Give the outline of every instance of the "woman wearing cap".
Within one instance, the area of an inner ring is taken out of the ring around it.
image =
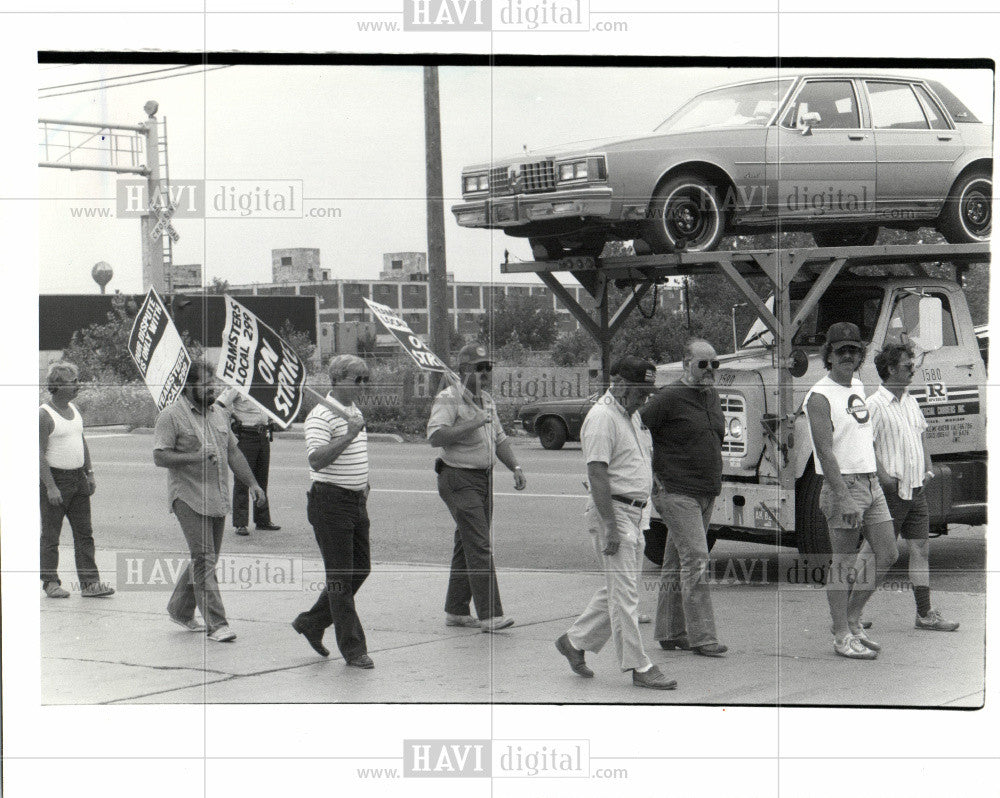
[[[882,647],[866,635],[860,622],[864,606],[898,555],[891,515],[878,480],[873,431],[863,385],[856,373],[864,359],[866,349],[857,326],[846,321],[830,326],[822,352],[824,364],[829,373],[818,381],[806,396],[805,403],[816,471],[824,477],[819,505],[827,520],[832,549],[826,583],[836,654],[852,659],[875,659]],[[874,556],[865,550],[858,554],[861,534],[869,544]]]

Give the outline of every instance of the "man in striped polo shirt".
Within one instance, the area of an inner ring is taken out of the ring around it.
[[[889,343],[875,356],[874,363],[883,384],[865,401],[871,412],[878,476],[893,520],[895,534],[909,545],[909,574],[917,609],[915,628],[937,631],[955,631],[960,623],[945,620],[939,611],[931,607],[929,579],[929,514],[924,486],[934,475],[931,460],[923,445],[923,437],[927,424],[918,404],[907,390],[914,376],[913,350],[905,344]]]
[[[322,643],[323,633],[330,625],[334,626],[337,645],[347,665],[364,669],[375,668],[367,652],[366,638],[356,610],[355,596],[370,572],[369,520],[366,504],[369,491],[369,465],[365,421],[355,402],[369,378],[367,364],[354,355],[340,355],[331,359],[329,366],[331,389],[328,396],[347,408],[351,417],[346,420],[323,405],[317,405],[309,414],[304,425],[312,485],[308,495],[307,513],[324,561],[326,585],[312,608],[296,617],[292,625],[320,655],[328,657],[329,651]]]

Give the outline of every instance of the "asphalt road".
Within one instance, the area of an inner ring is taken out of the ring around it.
[[[515,446],[529,482],[526,492],[514,492],[512,475],[498,465],[495,500],[495,551],[498,567],[531,570],[572,571],[592,569],[596,564],[582,522],[585,470],[578,444],[555,452],[542,449],[535,439],[515,439]],[[370,442],[373,490],[370,500],[372,558],[377,561],[443,565],[450,560],[454,525],[437,493],[433,468],[434,450],[426,444]],[[99,488],[93,500],[94,535],[102,549],[173,551],[184,548],[179,529],[166,507],[166,473],[152,464],[152,438],[149,434],[87,434]],[[269,493],[274,521],[283,527],[279,532],[257,533],[251,528],[250,538],[236,537],[228,526],[223,550],[317,557],[316,545],[305,515],[305,493],[309,485],[303,440],[279,437],[273,444]],[[985,592],[985,527],[954,526],[948,536],[932,542],[933,590]],[[773,584],[787,580],[797,554],[794,549],[720,540],[713,551],[713,572],[717,578],[746,578],[750,583]],[[905,587],[906,559],[902,559],[888,576]]]

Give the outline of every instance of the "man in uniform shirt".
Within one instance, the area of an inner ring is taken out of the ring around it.
[[[706,575],[709,565],[707,533],[715,500],[721,491],[722,460],[721,449],[725,432],[725,422],[718,393],[714,386],[719,363],[714,347],[704,339],[691,339],[685,345],[683,362],[684,372],[680,380],[665,386],[651,398],[640,411],[642,419],[652,434],[654,486],[652,499],[668,531],[660,577],[654,636],[665,650],[680,649],[711,657],[723,657],[728,649],[718,642],[709,585]]]
[[[656,689],[674,689],[677,681],[667,679],[646,655],[639,632],[638,601],[638,578],[641,570],[643,513],[648,503],[652,486],[651,456],[652,442],[636,411],[654,390],[655,366],[636,357],[625,357],[612,366],[610,388],[588,412],[581,429],[581,440],[587,468],[590,495],[585,515],[595,550],[604,570],[605,584],[595,593],[588,606],[566,633],[556,640],[556,649],[568,659],[572,671],[588,679],[594,675],[585,662],[585,651],[599,652],[609,638],[613,640],[620,668],[624,672],[631,671],[634,686]]]
[[[271,427],[267,414],[235,388],[229,387],[219,396],[215,403],[230,414],[231,424],[236,434],[240,450],[244,455],[258,483],[266,493],[268,486]],[[248,536],[249,510],[248,491],[250,487],[234,475],[232,494],[232,506],[233,524],[237,535]],[[281,527],[272,523],[269,505],[267,501],[263,506],[254,505],[253,513],[255,528],[260,531],[278,531]]]
[[[101,582],[95,558],[90,499],[97,488],[89,452],[83,432],[83,420],[72,400],[79,394],[78,371],[74,364],[63,361],[51,364],[46,383],[52,399],[39,408],[41,508],[40,564],[43,589],[49,598],[67,598],[71,594],[62,587],[58,576],[59,540],[64,516],[68,518],[73,536],[76,569],[82,597],[104,597],[114,594],[113,588]]]
[[[460,350],[457,357],[459,374],[470,401],[454,385],[444,389],[435,399],[427,425],[427,438],[431,445],[443,449],[436,465],[439,493],[456,523],[453,555],[445,605],[446,626],[478,627],[485,633],[510,627],[515,620],[504,616],[495,572],[491,540],[492,494],[492,469],[496,458],[513,472],[515,490],[524,490],[526,480],[498,418],[492,398],[484,389],[489,385],[492,365],[483,344],[469,343]],[[470,601],[474,602],[478,619],[470,616]]]
[[[169,619],[194,633],[206,628],[193,619],[196,605],[205,621],[209,640],[229,643],[236,638],[227,621],[215,571],[223,536],[226,516],[229,510],[228,468],[249,486],[255,503],[266,502],[266,495],[255,479],[238,445],[225,413],[214,405],[213,374],[206,363],[195,361],[191,366],[182,395],[158,415],[155,425],[153,458],[155,465],[168,469],[168,508],[178,519],[191,555],[191,563],[179,577],[168,605]]]
[[[828,373],[814,385],[804,400],[816,471],[824,477],[818,504],[827,521],[832,551],[826,580],[835,654],[854,659],[875,659],[882,646],[866,635],[861,623],[862,610],[881,579],[897,558],[898,550],[894,540],[892,519],[878,479],[870,410],[864,399],[864,386],[856,374],[864,359],[865,349],[858,327],[854,323],[840,322],[829,327],[821,354]],[[868,552],[858,550],[860,534],[869,544]]]
[[[322,641],[324,631],[333,624],[338,648],[348,666],[364,669],[374,669],[374,662],[368,654],[366,637],[356,609],[355,597],[370,572],[370,528],[367,506],[369,491],[369,464],[365,421],[355,402],[369,379],[368,367],[362,358],[349,354],[332,357],[328,367],[331,385],[328,397],[348,409],[348,420],[323,405],[317,405],[309,414],[304,425],[311,483],[308,495],[307,514],[324,562],[326,584],[313,607],[297,616],[292,625],[322,657],[330,653]]]
[[[906,344],[889,343],[876,355],[874,362],[882,384],[867,400],[874,436],[877,472],[893,521],[896,537],[909,544],[909,575],[916,604],[915,628],[938,631],[956,631],[960,623],[946,620],[930,602],[929,541],[929,514],[924,486],[934,475],[931,460],[923,444],[923,437],[927,424],[919,405],[907,390],[914,376],[913,350]],[[862,550],[871,553],[871,548],[866,540]]]

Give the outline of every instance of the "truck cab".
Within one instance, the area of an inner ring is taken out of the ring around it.
[[[874,365],[874,357],[886,342],[936,340],[929,352],[916,345],[918,366],[910,389],[929,423],[924,442],[933,461],[936,478],[927,485],[932,527],[945,533],[948,523],[984,524],[986,515],[985,367],[965,296],[956,282],[922,276],[861,276],[846,274],[835,278],[792,336],[791,351],[798,368],[780,370],[773,334],[760,322],[752,327],[739,351],[723,357],[716,384],[728,424],[723,449],[723,491],[715,505],[712,526],[716,537],[796,545],[804,554],[829,551],[825,522],[817,504],[821,479],[816,474],[802,402],[810,387],[826,373],[821,354],[827,328],[835,322],[848,321],[858,325],[868,346],[859,374],[869,396],[881,384]],[[794,415],[783,422],[777,415],[780,381],[792,379]],[[794,315],[814,283],[805,278],[789,285],[790,311]],[[658,384],[665,384],[680,377],[681,363],[658,367]],[[792,425],[784,446],[776,432],[779,422]]]

